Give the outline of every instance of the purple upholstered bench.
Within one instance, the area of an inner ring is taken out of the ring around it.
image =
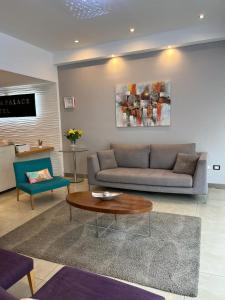
[[[124,283],[105,277],[92,273],[69,267],[64,267],[49,280],[34,296],[34,298],[42,300],[51,300],[49,299],[60,300],[64,299],[69,300],[110,300],[122,300],[126,299],[133,300],[163,300],[164,298],[151,293],[146,291]]]
[[[8,293],[1,287],[0,288],[0,300],[18,300],[18,299]]]
[[[7,289],[10,287],[26,275],[27,275],[31,291],[32,294],[33,292],[33,288],[32,281],[31,272],[33,268],[33,261],[31,258],[9,251],[2,249],[0,249],[0,285],[3,289]]]
[[[133,286],[102,276],[77,269],[69,267],[64,267],[50,279],[33,297],[40,300],[64,300],[62,299],[71,300],[123,300],[127,299],[132,300],[166,300],[162,297],[154,294]],[[1,290],[0,293],[0,300],[18,300],[10,295],[9,294],[7,299],[7,294],[5,291],[5,296],[1,298]],[[2,290],[2,295],[4,292]]]

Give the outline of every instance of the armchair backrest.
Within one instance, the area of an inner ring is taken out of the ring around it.
[[[53,170],[51,161],[50,157],[46,158],[24,161],[15,162],[13,163],[14,167],[15,176],[16,180],[16,184],[27,182],[27,179],[26,172],[30,172],[37,171],[44,169],[48,169],[52,177],[53,175]]]

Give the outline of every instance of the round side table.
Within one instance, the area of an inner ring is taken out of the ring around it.
[[[60,150],[59,152],[71,154],[73,159],[73,176],[74,180],[71,182],[78,183],[79,183],[83,181],[85,179],[81,178],[78,178],[77,171],[77,153],[86,152],[88,151],[88,149],[84,147],[80,147],[78,146],[76,147],[72,148],[74,149]]]

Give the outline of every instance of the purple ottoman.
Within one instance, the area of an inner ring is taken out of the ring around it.
[[[2,249],[0,249],[0,285],[3,289],[7,289],[26,275],[27,275],[29,279],[29,275],[33,268],[33,261],[31,258],[9,251]]]
[[[18,300],[18,299],[11,295],[7,293],[4,289],[0,287],[0,300]]]
[[[69,267],[64,267],[50,279],[34,296],[34,298],[42,300],[63,300],[61,299],[71,300],[123,300],[127,299],[132,300],[165,300],[165,298],[127,284],[105,277],[92,273]]]

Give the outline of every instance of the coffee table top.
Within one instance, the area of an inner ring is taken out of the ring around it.
[[[135,195],[123,194],[119,195],[119,196],[112,200],[101,200],[97,198],[92,197],[91,192],[75,192],[77,193],[72,193],[67,196],[67,202],[72,206],[85,210],[98,212],[114,214],[132,214],[148,212],[152,211],[153,204],[150,200],[146,200],[144,197]]]

